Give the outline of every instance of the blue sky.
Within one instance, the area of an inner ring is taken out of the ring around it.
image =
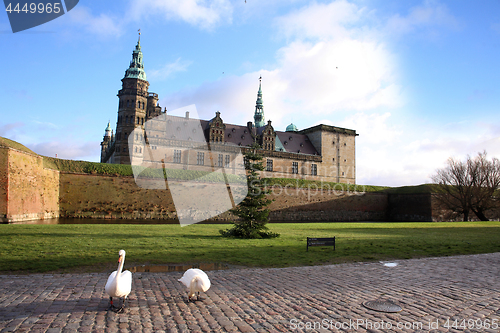
[[[115,128],[118,103],[117,94],[141,29],[141,43],[150,91],[159,93],[161,106],[173,110],[194,103],[201,118],[209,119],[219,110],[225,123],[243,124],[252,119],[260,75],[262,79],[265,118],[272,121],[275,130],[283,130],[291,121],[300,129],[323,123],[356,130],[357,183],[399,186],[427,183],[436,169],[444,166],[448,157],[462,158],[486,149],[490,157],[500,157],[500,121],[497,115],[500,107],[500,1],[420,1],[374,0],[345,1],[259,0],[129,0],[117,2],[80,0],[79,4],[66,15],[40,26],[13,35],[6,13],[0,15],[0,55],[3,77],[0,84],[1,115],[0,136],[21,142],[39,154],[63,158],[99,161],[101,137],[109,120]]]

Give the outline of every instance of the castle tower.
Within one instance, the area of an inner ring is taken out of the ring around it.
[[[103,140],[101,143],[101,163],[105,162],[108,151],[112,144],[113,138],[113,136],[112,131],[110,126],[110,122],[108,122],[108,124],[105,130],[105,134],[104,135]]]
[[[259,80],[259,88],[257,98],[255,111],[254,115],[254,119],[255,127],[258,128],[264,126],[265,126],[264,109],[263,105],[262,94],[261,83],[262,77],[260,77]]]
[[[122,80],[122,89],[118,91],[119,102],[118,115],[115,139],[115,150],[112,163],[123,164],[130,164],[132,159],[137,158],[142,159],[143,149],[142,145],[135,147],[129,147],[128,135],[136,128],[140,128],[144,131],[144,124],[146,120],[146,112],[148,109],[148,98],[150,98],[148,91],[149,83],[146,79],[146,74],[144,70],[143,57],[140,42],[140,32],[139,39],[132,55],[132,59],[123,79]]]

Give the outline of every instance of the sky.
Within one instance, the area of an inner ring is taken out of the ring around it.
[[[0,136],[22,143],[38,154],[76,160],[100,161],[100,146],[108,120],[115,129],[118,106],[117,94],[137,41],[139,28],[145,69],[150,91],[159,94],[161,107],[172,110],[195,103],[200,118],[211,119],[220,110],[223,122],[242,125],[253,119],[260,75],[262,80],[265,119],[271,120],[274,129],[283,131],[292,122],[301,130],[321,123],[356,130],[356,183],[367,185],[401,186],[428,183],[437,169],[445,167],[448,158],[464,159],[486,150],[490,158],[500,157],[500,0],[471,1],[465,0],[432,1],[366,0],[307,1],[302,0],[152,0],[96,1],[81,0],[75,8],[57,19],[25,31],[13,33],[6,13],[0,14],[0,56],[3,78],[0,82],[0,99],[1,103]]]

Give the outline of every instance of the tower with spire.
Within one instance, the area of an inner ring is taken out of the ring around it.
[[[265,126],[264,110],[262,96],[262,92],[261,83],[262,77],[260,77],[259,80],[259,89],[258,91],[256,104],[254,116],[254,123],[256,128],[261,128],[259,127]]]
[[[137,44],[132,54],[132,59],[129,65],[122,80],[122,88],[118,93],[119,102],[115,141],[114,154],[113,158],[111,162],[119,164],[130,164],[133,158],[142,158],[142,145],[137,147],[129,147],[128,135],[135,129],[140,128],[144,131],[144,125],[148,108],[148,102],[149,92],[148,94],[149,83],[146,78],[146,74],[144,70],[143,55],[141,50],[140,37],[140,30]]]

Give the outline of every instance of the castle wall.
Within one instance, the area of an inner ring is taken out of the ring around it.
[[[0,178],[0,183],[2,188],[0,191],[0,198],[3,197],[2,203],[0,207],[0,217],[3,222],[10,222],[59,217],[59,172],[57,171],[43,168],[43,158],[38,156],[8,148],[0,148],[1,153],[0,161],[1,165]]]
[[[8,183],[9,185],[8,178],[9,180],[8,173],[8,157],[9,149],[7,148],[0,147],[0,217],[3,222],[7,215],[8,211]]]

